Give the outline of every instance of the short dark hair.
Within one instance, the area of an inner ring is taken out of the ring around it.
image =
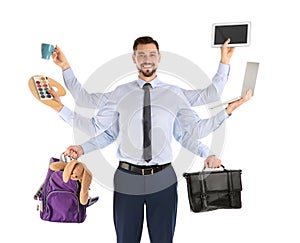
[[[158,42],[151,37],[149,36],[144,36],[137,38],[134,42],[133,47],[133,51],[136,51],[138,45],[141,44],[151,44],[151,43],[155,44],[156,47],[159,52],[159,46]]]

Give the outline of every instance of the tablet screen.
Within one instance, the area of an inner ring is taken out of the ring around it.
[[[219,47],[220,46],[229,38],[231,39],[229,46],[248,46],[250,43],[250,24],[248,23],[241,23],[239,24],[214,24],[213,27],[213,41],[212,45],[215,47]]]

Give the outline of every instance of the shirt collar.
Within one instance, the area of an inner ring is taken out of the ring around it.
[[[160,82],[157,77],[150,82],[146,82],[140,78],[137,79],[137,82],[140,88],[143,88],[143,85],[146,83],[150,83],[152,88],[158,87],[157,86],[159,83]]]

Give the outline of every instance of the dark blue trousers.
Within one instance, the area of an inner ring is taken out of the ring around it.
[[[144,207],[146,207],[146,218],[149,235],[151,243],[172,243],[173,239],[176,221],[177,205],[178,198],[177,193],[177,180],[176,175],[172,167],[170,166],[161,172],[145,176],[137,175],[131,172],[125,171],[120,168],[116,171],[114,181],[115,186],[114,197],[114,222],[117,235],[117,243],[140,243],[144,219]]]

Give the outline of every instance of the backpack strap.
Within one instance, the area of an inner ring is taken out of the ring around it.
[[[91,198],[91,197],[88,199],[87,206],[88,207],[92,205],[98,201],[99,199],[98,195],[97,197]]]
[[[39,200],[40,195],[41,196],[44,184],[44,182],[39,188],[35,194],[34,197],[35,200]]]

